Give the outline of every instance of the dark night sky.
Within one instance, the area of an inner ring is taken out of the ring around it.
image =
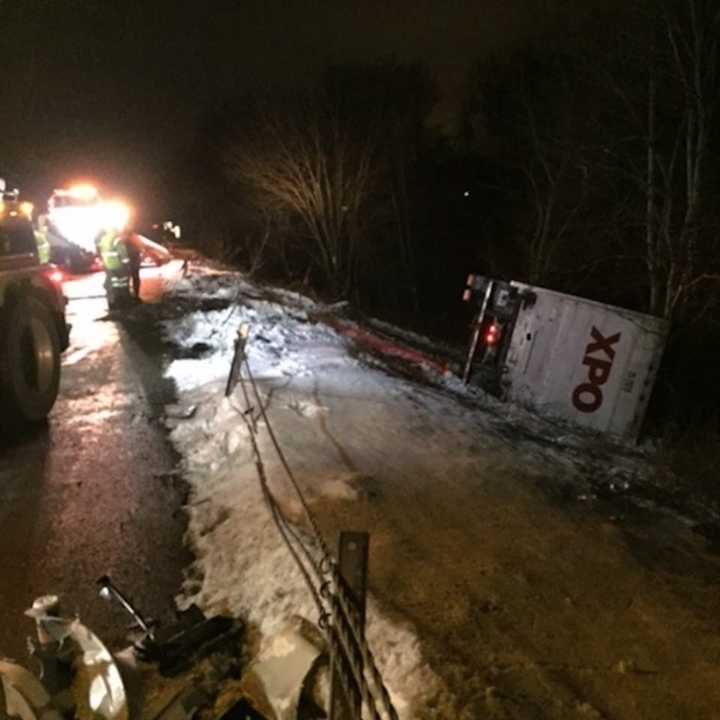
[[[77,176],[92,177],[111,190],[125,194],[139,204],[151,205],[162,193],[158,186],[159,169],[185,147],[198,114],[210,103],[259,83],[299,83],[327,61],[366,60],[393,55],[399,60],[423,60],[435,74],[444,93],[444,107],[449,109],[470,63],[478,57],[504,52],[548,28],[569,27],[577,15],[578,3],[546,0],[425,1],[398,0],[394,2],[337,0],[325,2],[241,0],[230,2],[71,0],[0,0],[0,21],[4,78],[0,87],[0,118],[2,125],[0,168],[31,192],[42,193]]]

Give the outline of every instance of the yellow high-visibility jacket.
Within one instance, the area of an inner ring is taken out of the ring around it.
[[[106,271],[113,272],[117,272],[123,270],[128,271],[129,259],[126,244],[115,231],[106,231],[100,236],[96,242],[96,246],[104,267]]]

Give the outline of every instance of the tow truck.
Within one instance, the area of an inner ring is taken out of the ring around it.
[[[4,429],[22,422],[36,422],[44,419],[53,407],[58,393],[61,368],[61,354],[69,345],[69,328],[65,313],[66,301],[57,267],[40,262],[31,217],[32,207],[29,203],[20,201],[18,190],[7,190],[5,181],[0,178],[0,428]]]
[[[38,217],[38,227],[48,239],[50,247],[50,257],[52,262],[66,268],[75,274],[91,271],[96,259],[94,240],[102,229],[106,213],[105,206],[96,188],[89,184],[78,184],[69,187],[55,189],[48,201],[48,212]]]

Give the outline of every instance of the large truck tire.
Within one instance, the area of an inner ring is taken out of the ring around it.
[[[39,298],[29,295],[22,297],[7,309],[0,312],[0,425],[15,424],[19,421],[36,422],[44,419],[53,407],[58,393],[61,367],[60,341],[56,324],[48,307]]]

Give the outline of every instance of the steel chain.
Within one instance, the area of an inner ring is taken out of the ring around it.
[[[364,704],[368,710],[371,720],[386,720],[379,712],[372,692],[365,680],[362,670],[359,666],[356,655],[357,651],[353,646],[351,635],[343,625],[347,620],[339,611],[338,602],[336,597],[333,601],[333,617],[341,622],[335,622],[330,630],[330,642],[335,656],[347,658],[353,680],[359,690]],[[344,672],[343,663],[337,661],[334,666],[338,673],[344,694],[349,706],[352,699],[352,691],[350,683]]]
[[[326,609],[322,599],[302,561],[299,557],[288,536],[291,533],[301,547],[306,557],[310,555],[306,548],[299,541],[290,528],[268,486],[262,458],[256,438],[256,431],[245,413],[239,413],[248,428],[261,490],[271,516],[280,534],[300,571],[311,594],[320,618],[327,613]]]
[[[367,644],[363,627],[352,599],[348,597],[343,581],[336,566],[334,566],[334,582],[336,593],[335,597],[349,628],[354,637],[353,638],[360,653],[364,668],[370,675],[375,686],[374,691],[380,695],[380,701],[391,720],[399,720],[398,716],[373,655]]]

